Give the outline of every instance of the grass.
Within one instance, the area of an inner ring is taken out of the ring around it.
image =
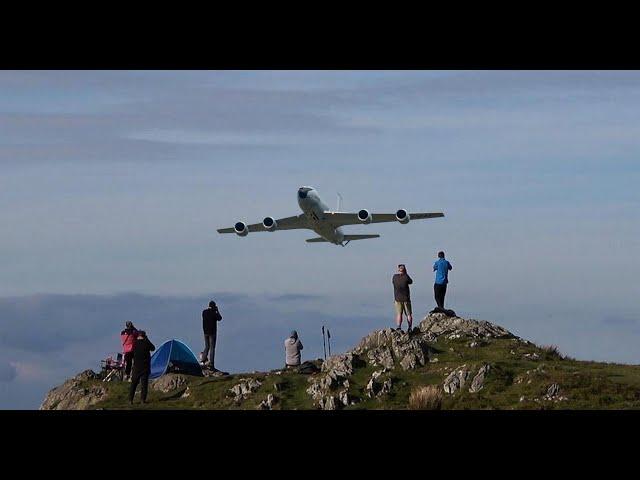
[[[429,405],[427,392],[440,391],[442,396],[439,402],[441,409],[640,409],[640,366],[580,361],[563,356],[556,346],[538,346],[511,339],[489,339],[481,346],[469,347],[470,340],[462,338],[448,340],[441,338],[430,346],[437,350],[438,361],[409,371],[403,371],[398,365],[390,374],[393,386],[390,393],[373,399],[366,396],[365,387],[376,367],[366,366],[357,367],[350,379],[349,395],[357,402],[344,409],[406,409]],[[259,403],[270,393],[275,397],[274,409],[291,410],[315,408],[311,397],[306,393],[311,375],[304,375],[285,370],[278,375],[275,371],[256,374],[240,374],[217,378],[193,377],[189,383],[189,397],[181,398],[186,388],[165,394],[150,389],[148,405],[134,404],[135,409],[256,409]],[[470,393],[467,386],[452,395],[441,392],[442,382],[449,372],[465,363],[474,376],[483,363],[491,363],[491,371],[486,375],[484,388],[476,393]],[[130,408],[127,401],[128,383],[113,382],[100,384],[108,388],[108,396],[91,408],[114,409]],[[239,378],[255,378],[263,383],[258,390],[239,403],[235,403],[229,389],[239,382]],[[560,385],[560,396],[567,399],[555,401],[543,399],[552,382]],[[86,381],[87,386],[96,381]]]
[[[412,410],[440,410],[442,405],[443,394],[439,386],[433,385],[414,388],[408,399],[408,408]]]

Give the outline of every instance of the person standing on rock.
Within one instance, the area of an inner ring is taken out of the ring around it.
[[[412,310],[410,296],[410,286],[413,282],[411,278],[408,274],[404,264],[398,264],[398,273],[393,275],[392,282],[394,289],[394,301],[396,313],[396,320],[397,330],[401,331],[403,317],[403,313],[407,318],[408,333],[410,333],[412,328]]]
[[[132,406],[136,389],[139,383],[141,384],[141,399],[143,404],[146,403],[148,388],[149,377],[151,368],[151,351],[155,351],[155,347],[151,342],[144,331],[139,331],[133,349],[133,360],[132,379],[129,394],[129,401]]]
[[[202,321],[205,344],[204,350],[202,353],[202,362],[213,371],[217,370],[215,367],[215,351],[217,336],[217,322],[221,321],[222,317],[216,304],[213,300],[209,302],[209,307],[202,312]],[[207,362],[207,356],[209,356],[209,360]]]
[[[123,349],[125,367],[124,376],[124,380],[130,380],[133,356],[133,347],[137,337],[138,332],[131,321],[127,321],[124,329],[121,333],[121,341]]]
[[[284,341],[285,351],[285,363],[287,368],[298,367],[301,363],[301,355],[300,351],[304,348],[299,338],[296,330],[292,330],[288,338]]]
[[[433,266],[433,271],[435,272],[434,295],[438,308],[444,309],[444,304],[448,281],[448,272],[453,269],[449,261],[445,259],[445,255],[443,251],[439,251],[438,254],[438,260],[436,260]]]

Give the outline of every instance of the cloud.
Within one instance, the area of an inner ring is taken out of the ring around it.
[[[605,325],[618,326],[622,327],[629,326],[636,326],[640,323],[638,319],[626,317],[614,316],[607,316],[601,321]]]
[[[324,298],[322,295],[306,294],[284,294],[282,295],[274,295],[268,298],[274,301],[278,302],[282,301],[286,302],[290,301],[309,300],[316,300]]]
[[[15,365],[11,363],[7,362],[0,362],[0,382],[12,382],[17,376],[17,370]]]

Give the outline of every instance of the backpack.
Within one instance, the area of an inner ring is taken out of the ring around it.
[[[435,313],[443,313],[448,316],[451,317],[455,317],[457,316],[455,312],[453,310],[441,308],[440,307],[436,307],[431,311],[429,312],[430,314]]]
[[[315,364],[309,361],[304,361],[298,368],[298,372],[304,374],[313,374],[318,372],[321,370]]]

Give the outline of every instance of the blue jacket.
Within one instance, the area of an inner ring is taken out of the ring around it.
[[[433,269],[436,273],[435,278],[435,284],[448,284],[448,271],[453,269],[450,263],[445,258],[440,258],[433,264]]]

